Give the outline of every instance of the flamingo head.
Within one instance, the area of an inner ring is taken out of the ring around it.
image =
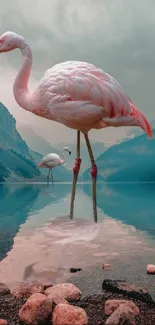
[[[6,32],[1,35],[0,36],[0,53],[4,52],[8,52],[20,47],[20,44],[24,42],[24,38],[21,36],[13,32],[8,31]]]
[[[130,104],[130,105],[132,109],[131,116],[134,120],[134,123],[131,125],[139,126],[149,137],[153,137],[152,136],[153,133],[152,128],[150,124],[144,114],[135,106],[131,103]]]
[[[68,152],[69,154],[70,155],[71,155],[71,151],[68,147],[64,147],[63,150],[64,151]]]

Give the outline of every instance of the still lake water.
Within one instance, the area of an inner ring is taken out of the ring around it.
[[[80,287],[84,293],[100,292],[103,278],[123,279],[141,284],[145,287],[155,296],[155,277],[146,274],[146,264],[155,264],[155,184],[138,184],[97,184],[98,208],[98,223],[94,224],[92,211],[91,184],[78,184],[76,196],[74,217],[71,221],[68,216],[70,200],[71,184],[56,184],[47,188],[46,184],[19,185],[15,184],[0,185],[0,282],[6,282],[12,287],[18,281],[50,280],[54,283],[65,281],[71,281]],[[82,271],[72,274],[68,271],[70,267],[82,268]],[[102,263],[111,263],[112,270],[102,270]]]

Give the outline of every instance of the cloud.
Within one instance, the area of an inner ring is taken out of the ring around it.
[[[11,30],[23,35],[31,47],[33,52],[33,66],[30,85],[33,88],[37,85],[45,70],[58,62],[69,60],[80,60],[93,63],[112,75],[119,81],[127,93],[138,107],[146,114],[149,119],[154,119],[154,86],[155,64],[155,22],[154,18],[155,4],[154,0],[143,1],[113,0],[99,0],[95,2],[94,0],[58,0],[47,0],[41,1],[37,0],[33,0],[33,5],[31,0],[15,0],[12,2],[9,0],[2,0],[0,15],[0,32]],[[60,135],[63,131],[63,140],[69,141],[72,136],[75,132],[51,121],[46,121],[25,112],[16,104],[13,98],[12,89],[13,81],[16,74],[22,61],[20,51],[15,51],[7,54],[0,55],[0,71],[1,75],[0,88],[0,99],[16,117],[18,124],[25,120],[29,124],[44,137],[49,137],[50,141],[56,142],[61,140]],[[125,134],[127,129],[123,128],[117,130],[112,128],[101,131],[95,131],[91,132],[93,139],[103,140],[108,139],[118,140]]]

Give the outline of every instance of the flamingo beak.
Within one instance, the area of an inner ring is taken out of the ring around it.
[[[71,151],[69,151],[69,155],[71,155]]]

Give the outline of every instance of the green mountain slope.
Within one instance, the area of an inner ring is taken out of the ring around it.
[[[39,170],[35,168],[40,159],[42,159],[42,155],[30,149],[27,144],[22,138],[16,128],[16,122],[15,118],[11,115],[5,106],[0,102],[0,122],[1,120],[0,127],[0,182],[5,181],[46,181],[45,174],[45,170]],[[57,167],[53,174],[55,175],[55,179],[59,181],[63,180],[64,181],[68,180],[72,178],[72,173],[66,170],[64,166],[59,166],[61,167]]]
[[[98,174],[98,180],[105,180],[111,182],[128,182],[135,181],[137,182],[141,181],[146,182],[155,181],[155,138],[148,139],[146,135],[144,134],[122,143],[121,143],[110,148],[97,158]],[[83,175],[83,179],[86,181],[90,180],[89,170],[87,169]]]

